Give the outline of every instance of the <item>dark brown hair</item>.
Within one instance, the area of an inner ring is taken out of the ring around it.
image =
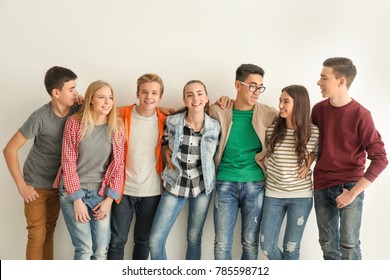
[[[54,66],[47,70],[44,79],[45,88],[51,97],[53,89],[63,90],[62,89],[63,87],[66,82],[77,79],[77,75],[72,71],[69,69],[62,67],[58,66]]]
[[[334,58],[329,58],[327,59],[323,62],[323,66],[326,67],[332,68],[334,74],[337,79],[341,77],[345,77],[346,81],[346,85],[348,89],[356,76],[357,72],[356,68],[351,59],[343,57],[332,57]]]
[[[281,92],[287,92],[290,97],[294,100],[294,105],[292,117],[292,123],[295,130],[294,135],[296,140],[295,149],[296,154],[298,158],[298,165],[307,164],[307,158],[308,154],[307,149],[307,144],[311,136],[310,102],[309,96],[308,92],[306,88],[300,85],[291,85],[283,88]],[[270,139],[270,152],[273,153],[277,144],[281,142],[285,138],[287,127],[286,123],[286,119],[279,116],[276,121],[274,129]]]
[[[249,75],[252,74],[257,74],[261,76],[262,77],[264,77],[265,72],[264,71],[262,68],[256,65],[252,64],[241,64],[236,70],[236,80],[244,82]]]

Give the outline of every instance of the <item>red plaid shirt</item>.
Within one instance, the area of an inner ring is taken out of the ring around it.
[[[77,173],[77,165],[79,154],[79,145],[83,129],[80,122],[73,116],[66,121],[63,137],[62,150],[61,166],[58,172],[55,180],[53,184],[53,188],[58,188],[61,177],[63,177],[65,189],[69,195],[81,190],[79,177]],[[124,156],[125,134],[124,132],[120,132],[116,141],[113,134],[112,141],[113,150],[110,163],[103,178],[101,187],[99,191],[99,196],[104,196],[106,193],[106,188],[109,188],[120,195],[123,191],[124,181]]]

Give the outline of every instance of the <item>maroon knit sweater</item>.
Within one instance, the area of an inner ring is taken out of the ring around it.
[[[370,112],[354,100],[341,107],[335,107],[331,105],[329,99],[327,99],[316,104],[312,110],[312,122],[319,127],[320,135],[319,148],[320,146],[320,154],[314,169],[314,188],[317,189],[334,186],[350,182],[356,182],[363,176],[368,180],[373,182],[388,164],[384,144],[379,133],[376,129]],[[367,157],[370,161],[368,167],[365,171]]]

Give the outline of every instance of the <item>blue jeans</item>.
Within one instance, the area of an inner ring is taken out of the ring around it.
[[[313,198],[280,198],[268,197],[266,196],[264,200],[260,239],[260,245],[263,253],[269,260],[299,260],[300,254],[300,244],[307,221],[313,205]],[[278,244],[281,227],[286,213],[287,215],[286,227],[283,240],[283,251],[280,249]]]
[[[252,182],[229,182],[217,181],[216,186],[216,190],[214,212],[215,242],[214,247],[214,256],[216,260],[227,259],[232,259],[231,251],[233,242],[233,235],[239,209],[241,207],[241,219],[242,223],[241,234],[242,253],[241,260],[255,260],[258,258],[259,236],[260,227],[264,194],[264,181]]]
[[[136,218],[134,229],[134,245],[132,257],[133,260],[147,260],[149,257],[149,241],[150,231],[158,204],[161,196],[142,197],[138,197],[123,195],[122,199],[119,204],[114,203],[112,207],[111,224],[111,238],[108,251],[108,260],[124,260],[124,250],[128,239],[131,223],[135,213]]]
[[[187,245],[186,260],[201,260],[201,246],[203,229],[211,200],[212,194],[206,195],[205,192],[200,193],[195,199],[191,196],[187,199],[174,196],[165,190],[162,196],[152,227],[150,239],[150,244],[151,260],[167,260],[166,249],[166,242],[169,234],[180,212],[187,202],[189,203],[187,229]]]
[[[350,190],[357,183],[354,182],[314,191],[314,202],[318,228],[319,230],[319,241],[323,254],[323,258],[326,260],[337,260],[341,259],[346,260],[358,260],[362,259],[360,245],[360,231],[362,215],[364,195],[364,192],[360,193],[351,204],[341,209],[337,208],[337,205],[335,199],[342,193],[344,188]]]
[[[94,220],[92,209],[98,204],[105,199],[105,198],[98,195],[98,190],[92,190],[82,189],[84,192],[82,199],[88,210],[91,220],[86,223],[76,222],[74,215],[74,204],[64,189],[62,188],[60,192],[60,204],[66,225],[70,234],[73,246],[75,247],[74,260],[105,260],[107,255],[107,251],[110,238],[110,214],[104,220]]]

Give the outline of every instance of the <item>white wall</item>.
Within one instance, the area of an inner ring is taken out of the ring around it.
[[[181,107],[181,89],[189,79],[200,79],[207,85],[212,102],[223,94],[235,97],[234,72],[241,63],[253,63],[262,66],[266,72],[264,81],[267,88],[260,101],[276,107],[281,88],[292,83],[304,84],[309,90],[313,104],[323,99],[316,84],[324,59],[333,56],[348,56],[357,64],[358,74],[351,88],[351,95],[370,110],[385,143],[390,143],[390,132],[388,128],[389,106],[390,24],[388,13],[390,5],[387,1],[334,0],[320,1],[305,0],[289,1],[276,0],[270,1],[251,0],[245,1],[208,0],[188,1],[173,0],[165,1],[111,1],[93,0],[44,1],[0,0],[0,85],[2,106],[1,115],[0,148],[4,147],[8,140],[34,110],[50,100],[43,83],[44,72],[53,65],[68,67],[78,73],[78,87],[80,94],[84,92],[89,83],[97,79],[104,79],[112,84],[117,91],[118,103],[122,105],[135,101],[135,84],[137,77],[146,72],[155,72],[162,76],[167,88],[161,106]],[[390,226],[389,222],[390,173],[387,169],[366,192],[361,239],[364,259],[390,259]],[[0,259],[24,259],[26,236],[23,202],[2,158],[0,173]],[[185,255],[185,236],[186,214],[184,210],[168,239],[167,250],[170,259],[183,259]],[[301,260],[322,259],[313,210],[302,241]],[[55,259],[73,259],[73,248],[61,215],[55,237]],[[203,259],[213,259],[213,238],[212,208],[204,230]],[[239,230],[235,235],[234,258],[240,258]],[[20,152],[21,164],[26,159],[32,140]],[[130,258],[132,245],[128,244],[125,257]]]

